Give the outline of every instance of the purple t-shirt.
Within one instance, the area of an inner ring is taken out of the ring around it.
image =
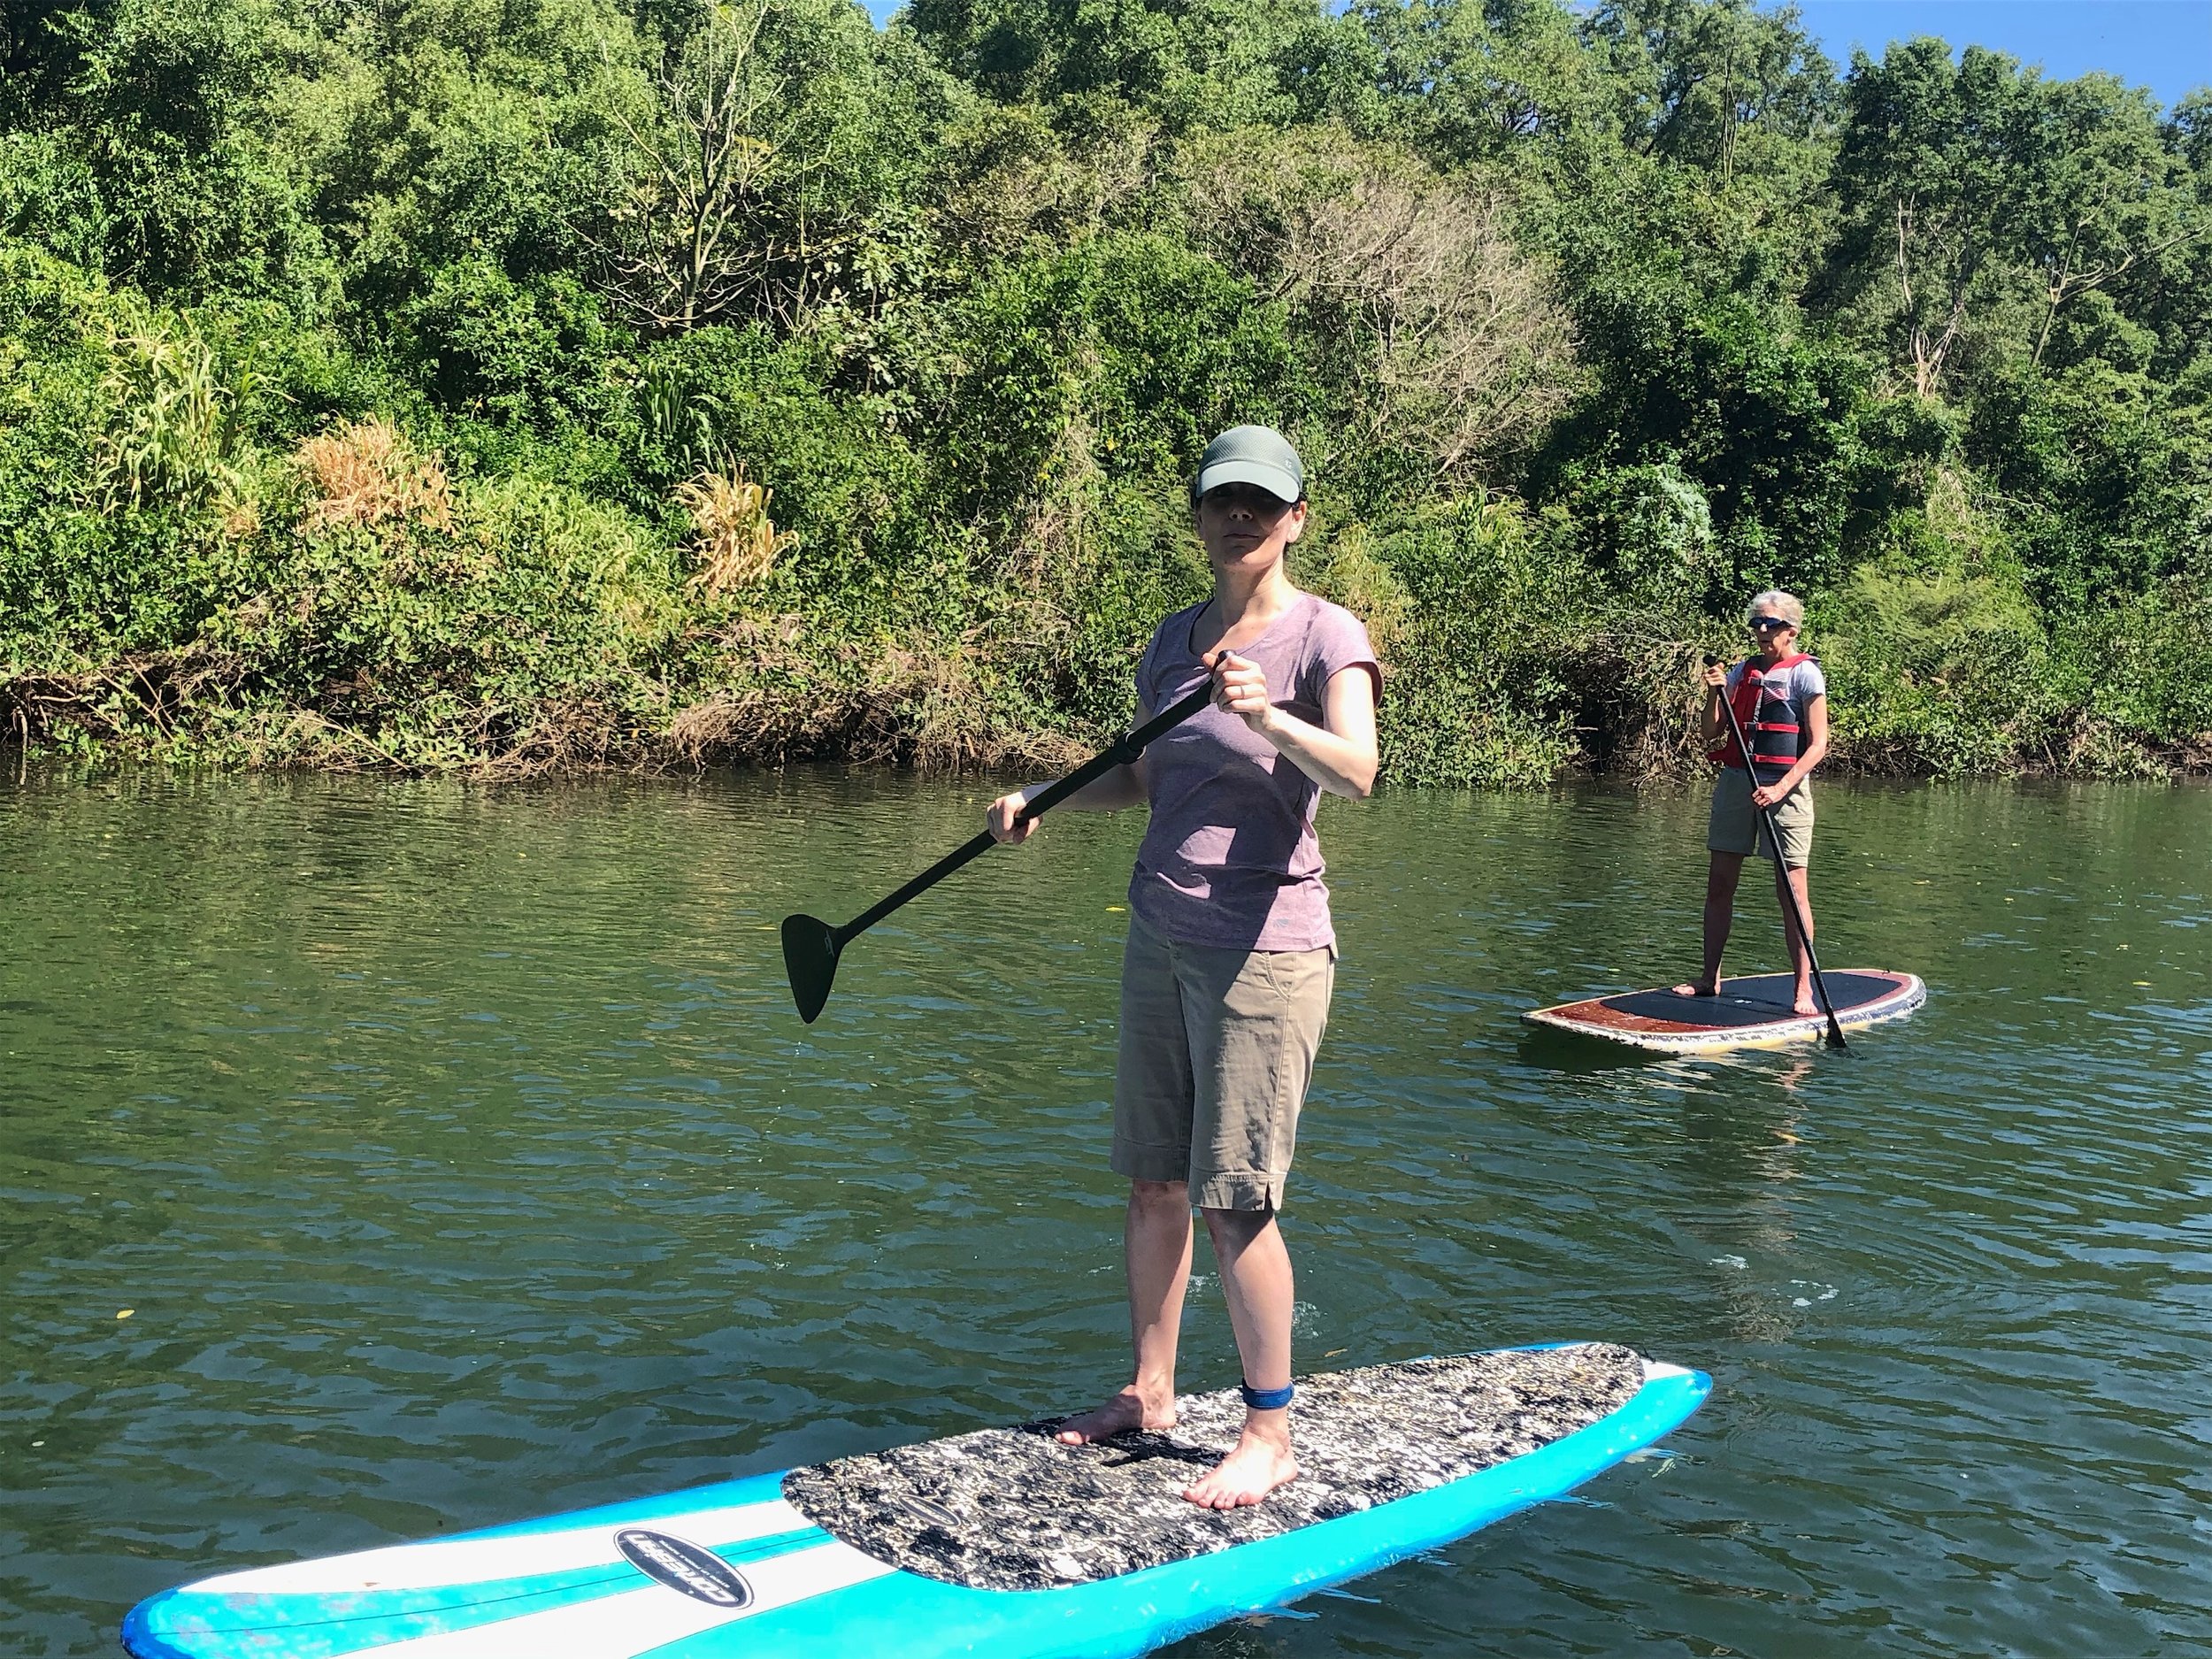
[[[1320,787],[1240,718],[1211,703],[1146,750],[1151,815],[1128,894],[1133,910],[1159,933],[1187,943],[1259,950],[1333,949],[1335,941],[1314,820]],[[1325,688],[1335,672],[1358,664],[1379,674],[1364,625],[1345,609],[1302,593],[1260,638],[1234,653],[1260,665],[1274,705],[1307,722],[1322,725]],[[1195,690],[1209,672],[1190,647],[1202,604],[1176,613],[1162,623],[1137,667],[1137,691],[1143,708],[1156,713]]]

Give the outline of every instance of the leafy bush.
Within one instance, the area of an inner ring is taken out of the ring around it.
[[[1315,518],[1293,570],[1368,618],[1391,673],[1381,722],[1387,776],[1401,781],[1530,785],[1574,765],[1652,772],[1694,765],[1693,669],[1705,649],[1740,650],[1740,604],[1770,582],[1803,593],[1832,674],[1841,764],[1940,772],[2212,766],[2212,127],[2200,97],[2165,115],[2108,76],[2052,81],[1998,54],[1917,40],[1836,73],[1791,16],[1717,0],[1591,7],[1468,0],[920,0],[880,32],[851,0],[531,0],[378,7],[283,0],[106,0],[12,13],[0,91],[0,726],[75,749],[486,772],[829,755],[963,765],[1064,757],[1127,718],[1132,661],[1160,616],[1207,591],[1184,488],[1206,439],[1246,419],[1284,427],[1310,463]]]
[[[1575,652],[1588,620],[1586,578],[1553,526],[1536,524],[1516,504],[1470,499],[1455,503],[1381,542],[1375,553],[1412,601],[1411,614],[1392,643],[1382,728],[1384,764],[1390,774],[1464,787],[1527,786],[1550,778],[1577,755],[1574,710],[1581,669]]]

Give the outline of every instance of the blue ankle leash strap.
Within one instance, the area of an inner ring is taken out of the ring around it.
[[[1240,1380],[1240,1391],[1244,1402],[1248,1409],[1257,1410],[1275,1409],[1287,1407],[1294,1398],[1294,1387],[1289,1384],[1277,1389],[1257,1390]]]

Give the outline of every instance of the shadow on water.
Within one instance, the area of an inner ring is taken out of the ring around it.
[[[1521,1033],[1516,1056],[1522,1065],[1569,1077],[1594,1076],[1666,1064],[1667,1056],[1541,1026],[1525,1026]]]
[[[131,1601],[211,1570],[365,1548],[1061,1411],[1086,1402],[1123,1366],[1118,1186],[1102,1167],[1132,818],[1061,818],[870,932],[816,1026],[793,1017],[775,931],[785,912],[850,913],[972,833],[990,784],[797,772],[781,776],[512,789],[305,778],[198,780],[166,773],[0,790],[0,1650],[105,1654]],[[1198,1655],[2155,1653],[2212,1643],[2201,1382],[2212,1363],[2212,892],[2203,874],[2212,796],[2199,789],[1927,787],[1828,785],[1815,889],[1827,960],[1920,972],[1930,1005],[1833,1056],[1814,1046],[1714,1058],[1640,1056],[1524,1026],[1525,1009],[1682,976],[1694,949],[1703,859],[1699,796],[1590,787],[1525,797],[1398,795],[1324,810],[1344,962],[1288,1200],[1303,1361],[1330,1367],[1510,1342],[1607,1336],[1714,1372],[1718,1393],[1660,1455],[1338,1595],[1182,1644]],[[1236,1380],[1219,1289],[1202,1262],[1184,1350],[1188,1387]],[[1746,900],[1731,972],[1778,964],[1779,925]]]

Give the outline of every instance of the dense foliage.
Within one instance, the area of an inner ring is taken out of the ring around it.
[[[1292,433],[1317,480],[1299,579],[1360,609],[1389,660],[1386,765],[1401,781],[1532,782],[1578,764],[1647,771],[1685,764],[1688,671],[1763,584],[1806,594],[1847,759],[1889,769],[2154,770],[2212,756],[2212,95],[2166,110],[2107,76],[2055,82],[1997,53],[1919,39],[1838,70],[1794,17],[1732,0],[917,0],[886,30],[841,0],[21,0],[0,32],[0,720],[46,749],[489,772],[818,754],[952,763],[1056,759],[1126,715],[1131,664],[1155,618],[1203,589],[1181,483],[1213,430],[1255,419]]]

